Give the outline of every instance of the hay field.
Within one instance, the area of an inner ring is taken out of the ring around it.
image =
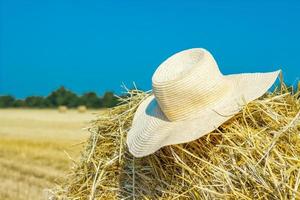
[[[68,155],[75,159],[79,156],[82,145],[80,143],[85,140],[89,136],[88,131],[82,129],[88,125],[88,121],[94,118],[96,113],[102,113],[99,111],[88,111],[84,113],[79,113],[75,110],[69,110],[65,113],[60,113],[56,110],[41,110],[19,109],[0,109],[0,200],[13,199],[15,200],[44,199],[47,194],[44,188],[51,188],[58,180],[64,176],[69,168],[72,161],[68,157]]]

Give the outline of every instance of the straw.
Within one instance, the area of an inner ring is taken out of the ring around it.
[[[212,133],[190,143],[168,146],[161,149],[154,154],[143,158],[135,158],[128,152],[125,141],[127,132],[130,127],[136,108],[149,94],[138,90],[130,90],[125,98],[121,99],[122,103],[108,112],[105,116],[99,116],[91,125],[90,129],[91,134],[81,159],[72,169],[66,180],[53,190],[53,199],[202,199],[300,199],[300,112],[299,89],[295,93],[282,83],[280,87],[273,92],[266,94],[261,98],[250,103],[239,113]]]

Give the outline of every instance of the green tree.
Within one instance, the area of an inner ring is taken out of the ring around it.
[[[37,108],[43,108],[47,107],[46,102],[45,104],[45,99],[43,97],[37,96],[30,96],[25,99],[25,103],[26,107]]]
[[[24,100],[16,99],[12,96],[7,95],[5,96],[0,96],[0,107],[19,107],[42,108],[51,108],[63,105],[72,108],[76,107],[80,105],[84,105],[90,108],[96,108],[107,107],[109,108],[115,106],[119,103],[118,98],[110,91],[106,92],[103,97],[99,97],[95,92],[88,92],[83,95],[79,97],[73,92],[67,89],[62,86],[56,90],[51,93],[50,95],[45,98],[40,96],[29,96]]]
[[[102,107],[102,103],[103,103],[101,98],[99,98],[95,92],[88,92],[81,96],[79,101],[81,105],[84,105],[88,107],[89,108],[98,108]]]
[[[20,108],[21,107],[26,107],[26,103],[25,100],[19,99],[18,99],[14,101],[13,106],[14,107]]]
[[[62,105],[64,105],[70,107],[77,107],[79,104],[79,99],[77,95],[69,90],[65,89],[63,86],[58,89],[52,92],[47,98],[47,100],[50,106],[55,107]]]
[[[112,107],[116,106],[118,104],[118,100],[117,97],[114,96],[113,92],[108,91],[108,92],[105,93],[103,97],[103,107],[111,108]]]
[[[0,96],[0,107],[3,108],[8,107],[12,107],[15,100],[16,99],[12,96],[8,95],[3,95],[5,96]]]

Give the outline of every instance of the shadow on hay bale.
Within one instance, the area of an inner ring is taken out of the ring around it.
[[[58,109],[59,113],[66,113],[68,109],[68,107],[66,106],[59,106]]]
[[[237,115],[210,134],[190,143],[168,146],[161,149],[154,154],[143,158],[134,158],[128,152],[125,142],[126,132],[130,127],[134,113],[138,105],[148,94],[138,91],[131,91],[129,97],[123,100],[125,103],[111,110],[108,116],[101,116],[93,122],[90,130],[92,134],[89,140],[80,162],[75,165],[67,179],[59,186],[53,190],[53,199],[300,199],[299,185],[300,181],[300,112],[299,91],[294,95],[284,86],[280,89],[250,103]]]

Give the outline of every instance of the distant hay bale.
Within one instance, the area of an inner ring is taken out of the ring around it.
[[[291,93],[285,86],[278,90],[250,103],[239,113],[216,130],[206,136],[189,143],[175,145],[164,147],[152,155],[142,158],[135,158],[128,152],[126,144],[126,134],[130,127],[135,110],[138,106],[149,94],[137,91],[132,91],[120,106],[114,108],[104,116],[100,116],[97,120],[93,121],[90,129],[91,135],[80,161],[74,165],[69,175],[58,187],[53,190],[53,199],[300,199],[300,110],[299,91],[295,94]]]
[[[59,106],[58,109],[59,112],[62,113],[68,112],[66,111],[68,110],[67,106]]]
[[[77,111],[80,113],[85,113],[87,111],[87,107],[83,105],[79,106],[78,105]]]

